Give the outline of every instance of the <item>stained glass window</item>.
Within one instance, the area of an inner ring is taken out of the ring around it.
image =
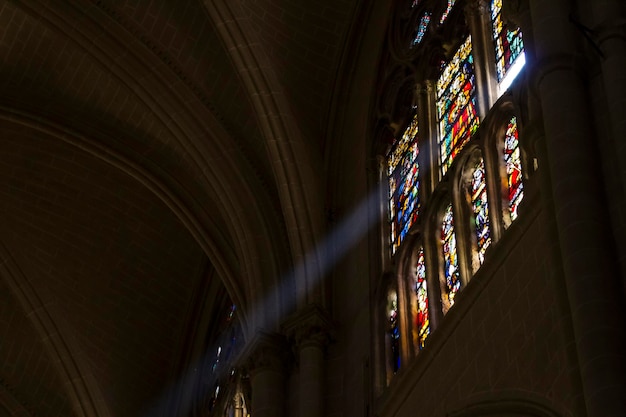
[[[511,220],[515,220],[518,215],[518,207],[523,198],[522,170],[518,138],[517,119],[513,116],[510,120],[507,125],[504,142],[504,159],[507,173],[508,193],[508,202],[511,218]]]
[[[418,344],[420,349],[424,348],[425,341],[430,332],[429,307],[429,303],[427,287],[424,250],[422,246],[418,252],[415,275],[415,284],[414,289],[416,296],[417,304],[417,308],[415,320],[415,327],[417,331],[417,336]]]
[[[417,221],[419,206],[419,193],[418,136],[418,128],[417,115],[415,115],[400,140],[395,143],[388,155],[389,206],[391,237],[391,251],[393,255],[408,233],[411,227]]]
[[[481,158],[474,168],[469,189],[474,218],[474,222],[477,241],[478,257],[481,265],[483,264],[486,250],[491,243],[489,215],[485,177],[485,168],[483,159]]]
[[[431,19],[431,13],[425,12],[422,16],[420,20],[414,40],[412,42],[411,47],[413,47],[420,43],[423,39]]]
[[[443,24],[445,20],[446,20],[456,1],[457,0],[448,0],[447,3],[447,7],[440,19],[440,24]]]
[[[455,297],[461,287],[460,273],[458,264],[457,249],[452,208],[451,203],[446,209],[443,216],[440,240],[441,238],[444,266],[444,287],[442,293],[442,302],[445,310],[453,305]]]
[[[439,124],[439,141],[442,174],[446,173],[458,153],[467,142],[478,127],[478,119],[476,107],[476,94],[471,37],[468,37],[445,67],[437,82],[437,112]]]
[[[518,28],[511,31],[503,21],[501,16],[502,0],[492,0],[491,5],[492,34],[493,36],[495,49],[497,78],[499,85],[499,90],[500,94],[507,90],[515,78],[519,74],[525,63],[525,56],[521,30]]]
[[[392,369],[394,373],[398,371],[400,366],[400,336],[398,310],[397,294],[393,291],[388,298],[388,329],[390,337],[391,347],[391,361]]]

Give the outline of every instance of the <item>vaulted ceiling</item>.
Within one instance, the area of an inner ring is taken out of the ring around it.
[[[198,306],[198,294],[217,299],[223,288],[234,303],[248,308],[261,294],[281,300],[280,293],[295,293],[296,283],[279,284],[280,277],[310,250],[323,218],[326,154],[333,138],[334,113],[351,66],[347,64],[352,43],[358,39],[364,4],[355,0],[293,2],[281,0],[148,0],[63,2],[40,0],[1,0],[0,5],[0,237],[0,415],[7,410],[15,415],[138,416],[163,405],[183,370],[181,359],[197,340]],[[264,317],[242,316],[243,325],[260,324]],[[291,307],[277,302],[273,315],[289,311]]]

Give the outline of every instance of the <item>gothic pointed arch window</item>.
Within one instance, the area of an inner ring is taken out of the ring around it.
[[[445,65],[436,85],[437,103],[437,112],[439,132],[439,147],[441,174],[445,174],[458,154],[478,128],[479,121],[478,119],[474,64],[472,52],[472,39],[469,35],[458,49],[450,61]]]
[[[517,120],[516,116],[511,116],[506,123],[506,127],[504,134],[502,150],[505,170],[506,170],[506,199],[511,221],[517,219],[519,206],[524,196],[524,188],[522,180],[522,171],[521,152],[519,144],[519,137]]]
[[[454,215],[451,202],[445,208],[441,220],[439,238],[441,250],[442,262],[442,273],[440,281],[441,291],[441,299],[442,309],[445,314],[454,303],[456,297],[462,286],[460,273]]]
[[[440,18],[439,23],[440,25],[444,23],[452,10],[453,7],[456,2],[456,0],[447,0],[447,3],[446,8],[443,12]]]
[[[432,13],[427,11],[423,13],[421,17],[417,26],[415,35],[411,43],[411,49],[421,43],[425,35],[431,21]]]
[[[390,369],[394,374],[399,370],[401,362],[401,352],[400,339],[401,335],[400,330],[398,300],[398,295],[396,289],[389,289],[387,296],[387,306],[386,310],[387,314],[387,321],[388,345],[390,365]]]
[[[492,243],[489,208],[485,163],[479,152],[476,152],[473,158],[469,160],[466,169],[466,180],[465,187],[466,200],[469,205],[470,210],[470,226],[474,250],[472,262],[474,272],[484,263],[486,251]]]
[[[426,272],[426,265],[425,254],[423,245],[419,245],[415,251],[413,269],[413,277],[411,288],[414,298],[413,319],[414,339],[418,348],[421,350],[425,345],[426,340],[430,333],[430,316],[429,297]]]
[[[391,254],[393,255],[407,236],[411,228],[417,221],[420,207],[419,190],[419,168],[418,157],[419,153],[418,140],[418,124],[417,113],[414,113],[408,126],[399,140],[394,143],[387,156],[387,172],[389,188],[390,238]]]
[[[502,0],[491,0],[490,11],[491,11],[492,35],[495,49],[496,71],[498,86],[498,95],[502,95],[510,86],[525,64],[525,56],[521,30],[518,28],[512,28],[503,21],[502,14]]]

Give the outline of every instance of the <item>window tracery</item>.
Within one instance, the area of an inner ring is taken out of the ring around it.
[[[405,2],[402,18],[393,22],[404,22],[407,26],[393,30],[391,69],[382,74],[401,74],[396,83],[402,94],[414,94],[400,101],[406,106],[402,112],[396,106],[378,111],[385,116],[384,122],[395,131],[409,120],[400,140],[387,152],[389,140],[385,146],[386,170],[380,176],[388,181],[389,191],[386,203],[390,218],[386,240],[392,249],[386,254],[394,274],[405,287],[379,297],[380,306],[385,303],[385,313],[378,316],[385,321],[386,337],[389,342],[386,360],[395,374],[404,359],[400,341],[414,347],[416,355],[427,346],[425,341],[441,322],[442,318],[459,299],[461,292],[481,266],[489,260],[492,246],[496,246],[507,226],[519,216],[519,206],[524,197],[521,150],[519,143],[518,120],[507,97],[502,97],[496,103],[499,110],[490,109],[492,87],[497,85],[502,93],[510,88],[513,78],[523,69],[525,58],[521,30],[509,30],[501,17],[502,0],[490,0],[470,24],[458,18],[459,29],[448,25],[432,25],[431,19],[438,19],[429,12],[445,9],[440,22],[444,22],[455,5],[455,1],[414,0],[407,15]],[[417,147],[419,122],[421,154]],[[418,86],[412,92],[406,80]],[[477,79],[476,70],[488,76]],[[477,41],[475,57],[472,40]],[[494,61],[491,51],[492,46],[496,52]],[[459,16],[468,10],[458,10]]]

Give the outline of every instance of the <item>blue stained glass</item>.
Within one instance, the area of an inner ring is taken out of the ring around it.
[[[418,157],[419,153],[417,136],[418,132],[417,115],[415,115],[400,140],[394,144],[388,155],[389,206],[391,237],[391,251],[393,255],[406,237],[412,226],[417,221],[420,203],[419,198],[419,170]]]
[[[425,35],[431,19],[431,13],[427,12],[422,15],[420,20],[414,40],[412,42],[411,47],[413,47],[420,43],[423,39]]]
[[[440,238],[442,247],[444,266],[444,279],[442,295],[442,302],[445,311],[454,304],[454,300],[461,287],[460,273],[458,263],[456,240],[454,229],[454,221],[451,203],[445,210],[442,220],[441,234]]]
[[[458,153],[469,140],[478,127],[475,79],[472,51],[471,37],[468,37],[445,67],[437,82],[437,112],[439,124],[439,143],[442,175],[446,173]]]
[[[475,231],[477,238],[478,256],[481,266],[484,261],[486,251],[491,243],[489,215],[485,177],[485,169],[482,157],[474,168],[470,188],[470,194],[475,223]]]

